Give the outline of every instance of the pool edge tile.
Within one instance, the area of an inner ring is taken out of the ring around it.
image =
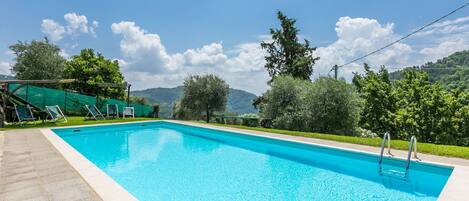
[[[139,201],[131,194],[124,188],[85,157],[64,141],[50,129],[46,128],[47,129],[39,129],[44,136],[65,159],[74,169],[88,184],[96,193],[100,198],[104,200],[115,201]]]

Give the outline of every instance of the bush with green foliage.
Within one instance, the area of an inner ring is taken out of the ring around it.
[[[102,54],[96,52],[92,49],[82,49],[79,55],[72,56],[71,60],[66,62],[66,65],[64,73],[64,77],[74,79],[76,79],[78,82],[70,84],[69,88],[85,94],[94,95],[98,94],[101,96],[109,98],[124,98],[126,87],[124,86],[125,82],[124,78],[120,71],[119,64],[117,60],[106,59]],[[120,85],[120,87],[103,86],[99,86],[98,83],[110,83]]]
[[[226,108],[228,94],[229,92],[229,85],[222,79],[215,75],[210,74],[208,75],[192,75],[185,79],[184,84],[184,91],[183,96],[180,102],[180,107],[185,111],[190,113],[190,115],[186,114],[187,117],[205,117],[207,123],[210,121],[210,117],[212,116],[214,112],[224,112]]]
[[[392,94],[393,87],[389,77],[389,73],[384,66],[381,67],[378,73],[376,73],[366,64],[364,65],[365,71],[365,75],[356,74],[352,81],[364,102],[362,112],[361,110],[360,126],[363,128],[382,135],[386,132],[394,133],[396,131],[393,120],[396,109],[397,111],[396,98]]]
[[[17,79],[26,80],[33,80],[56,79],[61,79],[63,74],[64,68],[64,64],[66,60],[62,57],[60,53],[61,51],[59,47],[49,42],[47,38],[44,39],[46,40],[42,41],[33,40],[31,43],[18,41],[18,43],[10,46],[9,48],[15,55],[15,63],[12,67],[12,72]]]
[[[246,113],[248,114],[243,114],[239,116],[242,120],[242,125],[253,127],[255,127],[259,126],[260,118],[258,114],[252,113]]]
[[[264,101],[260,104],[263,117],[272,119],[273,127],[281,129],[305,131],[325,132],[343,134],[352,134],[358,123],[361,104],[360,99],[352,86],[341,80],[337,80],[332,78],[322,77],[312,83],[308,81],[296,79],[289,76],[278,76],[271,84],[271,89],[266,92],[263,96]]]
[[[355,129],[358,125],[362,105],[362,101],[352,85],[348,84],[343,80],[338,80],[328,77],[321,77],[313,82],[311,86],[306,91],[303,102],[304,106],[302,111],[307,128],[308,131],[344,134],[352,135]]]
[[[360,94],[365,101],[365,105],[359,126],[382,134],[389,131],[394,138],[408,140],[413,134],[417,137],[419,141],[440,144],[469,145],[469,133],[467,122],[469,122],[469,93],[458,90],[447,91],[438,83],[432,84],[427,73],[421,71],[411,70],[402,71],[402,79],[390,83],[387,76],[387,72],[383,67],[377,75],[366,68],[365,75],[356,75],[354,79],[354,83],[357,87]]]

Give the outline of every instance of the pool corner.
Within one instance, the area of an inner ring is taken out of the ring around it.
[[[49,128],[41,129],[40,130],[43,135],[65,159],[78,173],[88,184],[96,193],[100,198],[106,201],[138,201],[138,199],[136,198],[120,185],[116,182],[90,161],[58,136]]]

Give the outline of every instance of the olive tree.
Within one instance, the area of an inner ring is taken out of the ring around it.
[[[308,131],[348,134],[352,133],[358,125],[359,118],[362,102],[352,85],[346,83],[342,80],[337,80],[332,78],[322,77],[312,83],[304,80],[294,78],[290,76],[278,76],[271,84],[271,89],[266,92],[263,97],[265,98],[261,106],[262,115],[266,118],[272,118],[274,128],[291,130]]]
[[[185,79],[184,84],[183,96],[180,103],[180,107],[186,108],[190,111],[195,115],[205,115],[207,123],[210,121],[210,116],[215,112],[221,111],[225,111],[226,107],[229,90],[229,85],[222,79],[215,75],[210,74],[208,75],[192,75]]]
[[[359,97],[353,86],[342,80],[338,80],[328,77],[320,77],[306,90],[303,105],[303,112],[308,128],[312,131],[345,134],[353,134],[358,125],[363,101]]]
[[[15,44],[10,46],[9,48],[15,56],[15,63],[12,67],[12,71],[17,79],[28,80],[57,79],[61,79],[64,69],[64,64],[66,60],[60,55],[61,51],[59,47],[49,42],[47,38],[43,40],[33,40],[31,43],[19,41]]]

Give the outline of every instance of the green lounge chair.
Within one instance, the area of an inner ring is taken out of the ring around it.
[[[15,112],[16,112],[16,116],[17,118],[19,123],[27,122],[31,121],[35,121],[36,119],[33,114],[31,107],[28,105],[24,106],[22,105],[18,105],[14,104]]]
[[[118,104],[117,106],[117,104],[107,104],[107,118],[119,118]]]
[[[101,118],[101,119],[105,119],[104,115],[103,115],[95,105],[89,106],[90,105],[85,105],[85,107],[88,111],[87,116],[86,114],[85,119],[90,119],[97,120]]]
[[[56,106],[46,106],[46,110],[48,114],[48,117],[50,117],[51,121],[55,121],[56,122],[60,120],[61,119],[63,119],[66,124],[67,120],[65,116],[62,111],[58,105],[54,105]]]

